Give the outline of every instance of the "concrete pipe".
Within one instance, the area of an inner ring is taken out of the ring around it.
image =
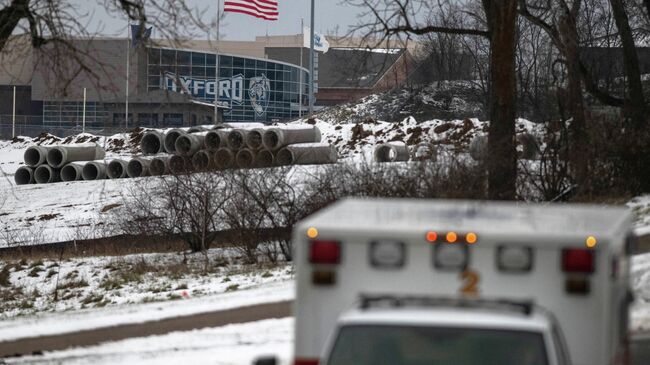
[[[377,145],[374,151],[374,158],[376,162],[387,162],[404,161],[408,161],[410,156],[408,146],[403,142],[388,142]]]
[[[192,157],[192,165],[195,171],[207,171],[213,167],[213,153],[208,150],[204,149],[195,153]]]
[[[229,148],[233,150],[238,150],[245,147],[245,143],[247,134],[248,134],[249,130],[241,129],[234,129],[228,134],[227,143]]]
[[[47,154],[47,161],[50,166],[55,168],[59,168],[70,162],[77,161],[87,161],[100,160],[105,157],[105,152],[103,148],[95,144],[87,144],[85,145],[79,145],[57,146],[51,148]]]
[[[274,155],[271,151],[263,149],[259,151],[258,151],[256,155],[255,154],[254,165],[257,167],[272,167],[275,163],[275,157]]]
[[[249,131],[246,136],[246,146],[250,149],[254,151],[260,150],[263,146],[262,140],[264,132],[270,128],[264,127],[262,128],[255,128]]]
[[[253,167],[254,163],[255,155],[254,151],[251,150],[247,148],[242,148],[244,149],[239,150],[236,155],[235,158],[235,162],[238,168],[248,168]]]
[[[193,126],[188,129],[187,128],[187,133],[194,134],[192,133],[205,132],[209,130],[209,129],[204,126],[200,126]]]
[[[539,144],[535,136],[528,133],[522,133],[517,135],[516,139],[517,141],[517,149],[519,159],[535,160],[540,158],[540,151]]]
[[[20,166],[16,171],[14,175],[14,179],[17,185],[21,185],[30,184],[34,183],[34,169],[30,167],[26,166]]]
[[[471,157],[476,161],[481,161],[485,159],[487,155],[488,149],[488,138],[486,134],[481,134],[475,136],[471,141],[469,147],[469,152]]]
[[[436,161],[437,157],[437,149],[435,145],[431,143],[422,142],[415,147],[413,151],[413,160],[418,161],[423,161],[427,160],[432,161]]]
[[[316,126],[308,125],[296,125],[298,126],[274,127],[270,128],[264,131],[262,142],[265,148],[269,150],[274,151],[291,144],[308,143],[317,143],[321,141],[321,135],[320,131]]]
[[[50,147],[35,146],[31,146],[25,150],[23,157],[25,164],[30,167],[35,167],[44,163],[46,163],[46,159],[48,151],[49,151]]]
[[[129,161],[121,159],[116,159],[111,161],[107,166],[106,175],[111,179],[123,178],[128,177],[127,170]]]
[[[207,132],[204,139],[204,147],[209,150],[214,152],[215,151],[222,147],[227,147],[227,139],[228,135],[233,129],[217,129]]]
[[[204,142],[205,136],[208,132],[201,132],[197,133],[180,135],[176,140],[175,143],[175,149],[178,154],[182,156],[188,156],[188,157],[193,155],[204,147]]]
[[[160,153],[164,151],[164,140],[165,136],[161,131],[150,130],[145,132],[141,140],[140,145],[142,153],[146,155],[155,154]]]
[[[128,176],[132,178],[140,177],[144,177],[149,175],[149,167],[151,162],[150,158],[135,157],[128,162],[126,171]]]
[[[284,147],[276,154],[276,161],[278,165],[307,164],[321,164],[336,163],[338,158],[336,149],[332,146],[326,143],[304,143],[302,144],[295,144]]]
[[[84,180],[97,180],[106,179],[107,176],[106,173],[107,164],[103,161],[90,161],[85,164],[82,171],[82,176]]]
[[[186,130],[180,129],[171,129],[165,134],[163,147],[166,152],[172,154],[176,152],[175,148],[175,144],[176,140],[179,136],[187,134]]]
[[[235,161],[235,157],[234,153],[230,150],[226,148],[219,148],[214,154],[214,163],[216,168],[220,169],[224,169],[233,168]]]
[[[164,156],[160,157],[154,157],[151,161],[149,167],[149,172],[151,176],[159,176],[169,174],[170,170],[169,169],[169,164],[170,156]]]
[[[51,167],[51,166],[46,164],[42,164],[37,167],[34,171],[34,179],[36,183],[51,183],[60,181],[59,170]]]
[[[71,162],[63,167],[60,171],[60,176],[61,180],[65,182],[72,181],[82,180],[83,178],[82,172],[86,162]]]
[[[175,175],[188,173],[192,171],[193,166],[192,165],[192,161],[189,157],[176,155],[172,155],[169,160],[169,167],[170,173]]]

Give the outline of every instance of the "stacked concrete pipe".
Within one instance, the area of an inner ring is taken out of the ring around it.
[[[227,141],[228,147],[234,150],[238,150],[246,146],[246,142],[247,135],[249,132],[249,130],[243,129],[233,129],[228,135]]]
[[[281,149],[276,156],[276,161],[278,165],[307,164],[323,164],[336,163],[338,158],[336,149],[332,146],[326,143],[302,143],[289,145]]]
[[[207,132],[204,139],[204,147],[209,150],[214,152],[215,151],[222,147],[227,147],[227,141],[228,135],[233,129],[217,129]]]
[[[90,161],[85,164],[82,171],[82,176],[84,180],[99,180],[104,179],[108,176],[106,175],[107,163],[104,161],[99,160],[97,161]]]
[[[115,179],[128,177],[127,171],[128,165],[129,160],[119,159],[114,159],[108,163],[106,171],[107,176],[111,179]]]
[[[225,169],[232,168],[235,163],[235,155],[230,149],[226,148],[219,148],[214,154],[214,159],[213,159],[215,167],[219,169]]]
[[[288,145],[304,143],[317,143],[321,141],[321,135],[320,131],[317,127],[310,125],[305,126],[294,126],[282,128],[274,127],[265,130],[263,136],[263,142],[264,148],[273,151],[279,150],[281,148]]]
[[[30,167],[34,168],[38,166],[47,162],[46,158],[50,147],[36,146],[30,146],[25,150],[23,157],[25,164]]]
[[[403,142],[399,142],[396,141],[384,143],[377,145],[374,151],[374,158],[376,162],[385,162],[408,161],[410,156],[408,146]]]
[[[198,133],[187,134],[183,134],[178,137],[175,142],[175,149],[176,153],[180,155],[189,157],[193,155],[204,147],[204,143],[205,137],[208,132],[196,132]]]
[[[176,140],[179,136],[187,134],[186,130],[180,129],[172,129],[165,133],[163,145],[164,149],[167,153],[174,153],[176,152],[175,148],[175,144]]]
[[[245,142],[247,147],[251,150],[256,151],[263,148],[263,136],[266,131],[271,128],[265,127],[261,127],[259,128],[255,128],[251,130],[247,133]]]
[[[54,168],[49,165],[45,164],[40,164],[34,171],[34,178],[35,182],[40,184],[43,183],[51,183],[60,181],[60,174],[59,170]]]
[[[32,167],[24,166],[20,166],[16,171],[14,175],[14,179],[17,185],[22,185],[34,183],[34,170]]]
[[[140,177],[144,177],[149,175],[149,166],[151,162],[151,158],[146,158],[138,156],[140,157],[135,157],[130,160],[127,165],[127,175],[132,178]]]
[[[160,153],[164,151],[164,142],[165,136],[162,132],[153,130],[149,130],[144,133],[140,143],[141,150],[143,154],[147,155]]]
[[[82,172],[85,164],[84,162],[71,162],[66,165],[62,168],[60,172],[60,176],[61,180],[65,182],[72,181],[82,180],[83,178]]]
[[[49,165],[54,168],[60,168],[70,162],[79,161],[86,161],[99,160],[105,158],[105,150],[98,145],[94,144],[80,145],[57,146],[49,148],[46,159]]]
[[[151,176],[157,176],[169,174],[170,170],[169,165],[170,156],[160,156],[158,157],[154,157],[151,161],[149,167],[149,171]]]
[[[238,168],[249,168],[254,166],[255,154],[253,150],[247,148],[243,148],[238,151],[235,157],[235,162]]]
[[[203,149],[195,153],[192,157],[192,166],[195,171],[207,171],[213,167],[213,153],[207,149]]]
[[[177,175],[179,174],[183,174],[191,172],[192,168],[192,162],[191,158],[184,156],[176,155],[172,155],[169,160],[169,167],[170,173]]]
[[[263,149],[258,151],[257,152],[255,156],[254,163],[255,167],[271,167],[275,165],[275,157],[274,155],[271,151]]]

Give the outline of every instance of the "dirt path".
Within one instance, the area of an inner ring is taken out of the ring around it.
[[[287,317],[291,315],[291,300],[282,302],[268,303],[212,312],[136,324],[128,324],[64,334],[22,339],[4,342],[0,342],[0,357],[17,356],[31,354],[39,354],[45,351],[62,350],[70,347],[89,346],[108,341],[115,341],[130,338],[164,334],[175,331],[185,331],[210,327],[217,327],[229,324],[242,323],[266,319]]]

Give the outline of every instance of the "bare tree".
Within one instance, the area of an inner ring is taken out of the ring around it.
[[[100,30],[91,28],[93,14],[82,11],[78,2],[67,0],[9,0],[0,2],[0,56],[5,62],[8,57],[13,57],[13,61],[22,59],[33,49],[35,54],[33,65],[26,66],[37,68],[42,67],[60,78],[57,88],[66,93],[71,83],[80,76],[87,77],[97,88],[107,88],[101,84],[101,79],[109,79],[115,69],[104,57],[89,46],[87,41],[95,38],[100,34]],[[209,36],[215,19],[208,18],[206,10],[191,6],[186,1],[164,0],[95,0],[84,3],[106,12],[112,17],[140,25],[139,32],[136,36],[146,42],[143,36],[147,26],[155,27],[157,36],[167,39],[176,44],[182,39],[188,39],[198,33]]]
[[[516,179],[517,173],[515,139],[516,90],[515,71],[516,24],[517,14],[517,0],[482,0],[479,7],[474,3],[459,3],[466,5],[463,9],[457,2],[447,1],[432,2],[421,0],[349,0],[349,2],[366,9],[356,30],[364,30],[369,37],[377,37],[382,40],[393,37],[440,33],[486,37],[489,41],[490,47],[489,91],[490,118],[487,167],[488,173],[489,199],[514,199],[516,195]],[[462,11],[471,16],[474,22],[459,27],[428,23],[432,18],[421,15],[445,12]]]
[[[132,186],[125,195],[123,206],[114,210],[119,226],[123,232],[129,234],[157,236],[161,235],[178,236],[186,243],[192,252],[202,252],[205,256],[207,266],[208,258],[207,251],[217,239],[217,232],[222,228],[220,219],[222,210],[232,196],[232,191],[219,176],[223,173],[196,173],[198,174],[169,176],[158,178],[145,179]]]

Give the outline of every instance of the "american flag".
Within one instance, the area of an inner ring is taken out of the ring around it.
[[[278,0],[226,0],[224,4],[224,11],[242,13],[266,20],[272,20],[270,21],[278,20],[279,13],[278,10]]]

